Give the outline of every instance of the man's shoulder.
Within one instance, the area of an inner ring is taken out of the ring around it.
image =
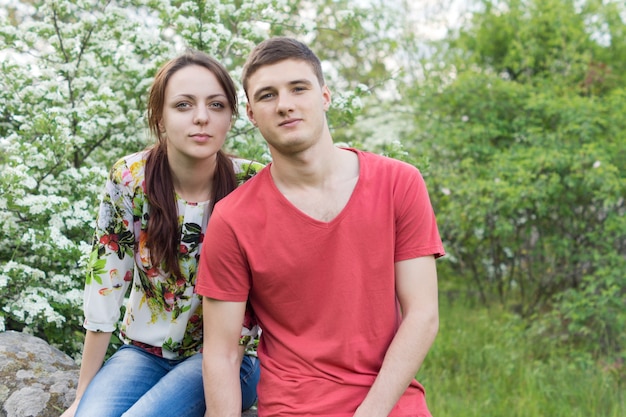
[[[349,148],[351,150],[355,152],[359,155],[359,160],[364,169],[367,170],[379,173],[379,172],[398,173],[402,175],[414,174],[419,172],[418,168],[412,165],[407,162],[384,155],[378,154],[368,151]]]

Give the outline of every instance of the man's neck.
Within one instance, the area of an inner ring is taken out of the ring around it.
[[[305,151],[289,155],[276,155],[273,159],[271,170],[272,176],[278,187],[282,186],[290,188],[313,187],[317,187],[321,186],[335,175],[336,171],[341,168],[342,153],[347,151],[337,148],[332,142],[328,142],[309,148]]]
[[[273,163],[270,169],[274,183],[283,196],[302,212],[319,221],[329,222],[333,219],[344,209],[350,198],[359,178],[359,166],[358,157],[354,152],[338,148],[332,145],[332,150],[325,152],[323,158],[315,158],[310,161],[302,160],[298,163],[281,164],[282,160],[276,165]]]

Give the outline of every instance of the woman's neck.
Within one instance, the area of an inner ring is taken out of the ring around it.
[[[174,188],[179,197],[188,202],[203,202],[211,199],[213,190],[213,180],[215,173],[217,161],[217,156],[215,155],[209,159],[197,160],[175,161],[169,160],[170,167]]]

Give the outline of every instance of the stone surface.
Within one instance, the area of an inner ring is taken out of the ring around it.
[[[79,369],[77,364],[69,356],[38,338],[24,333],[9,331],[0,333],[0,417],[57,417],[70,405],[74,398]]]
[[[256,409],[249,409],[251,410],[247,410],[242,413],[242,417],[256,417],[257,415]]]

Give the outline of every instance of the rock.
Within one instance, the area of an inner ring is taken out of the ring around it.
[[[0,332],[0,417],[58,417],[73,401],[78,378],[79,368],[72,358],[59,350],[49,345],[42,339],[23,333],[12,331]]]

